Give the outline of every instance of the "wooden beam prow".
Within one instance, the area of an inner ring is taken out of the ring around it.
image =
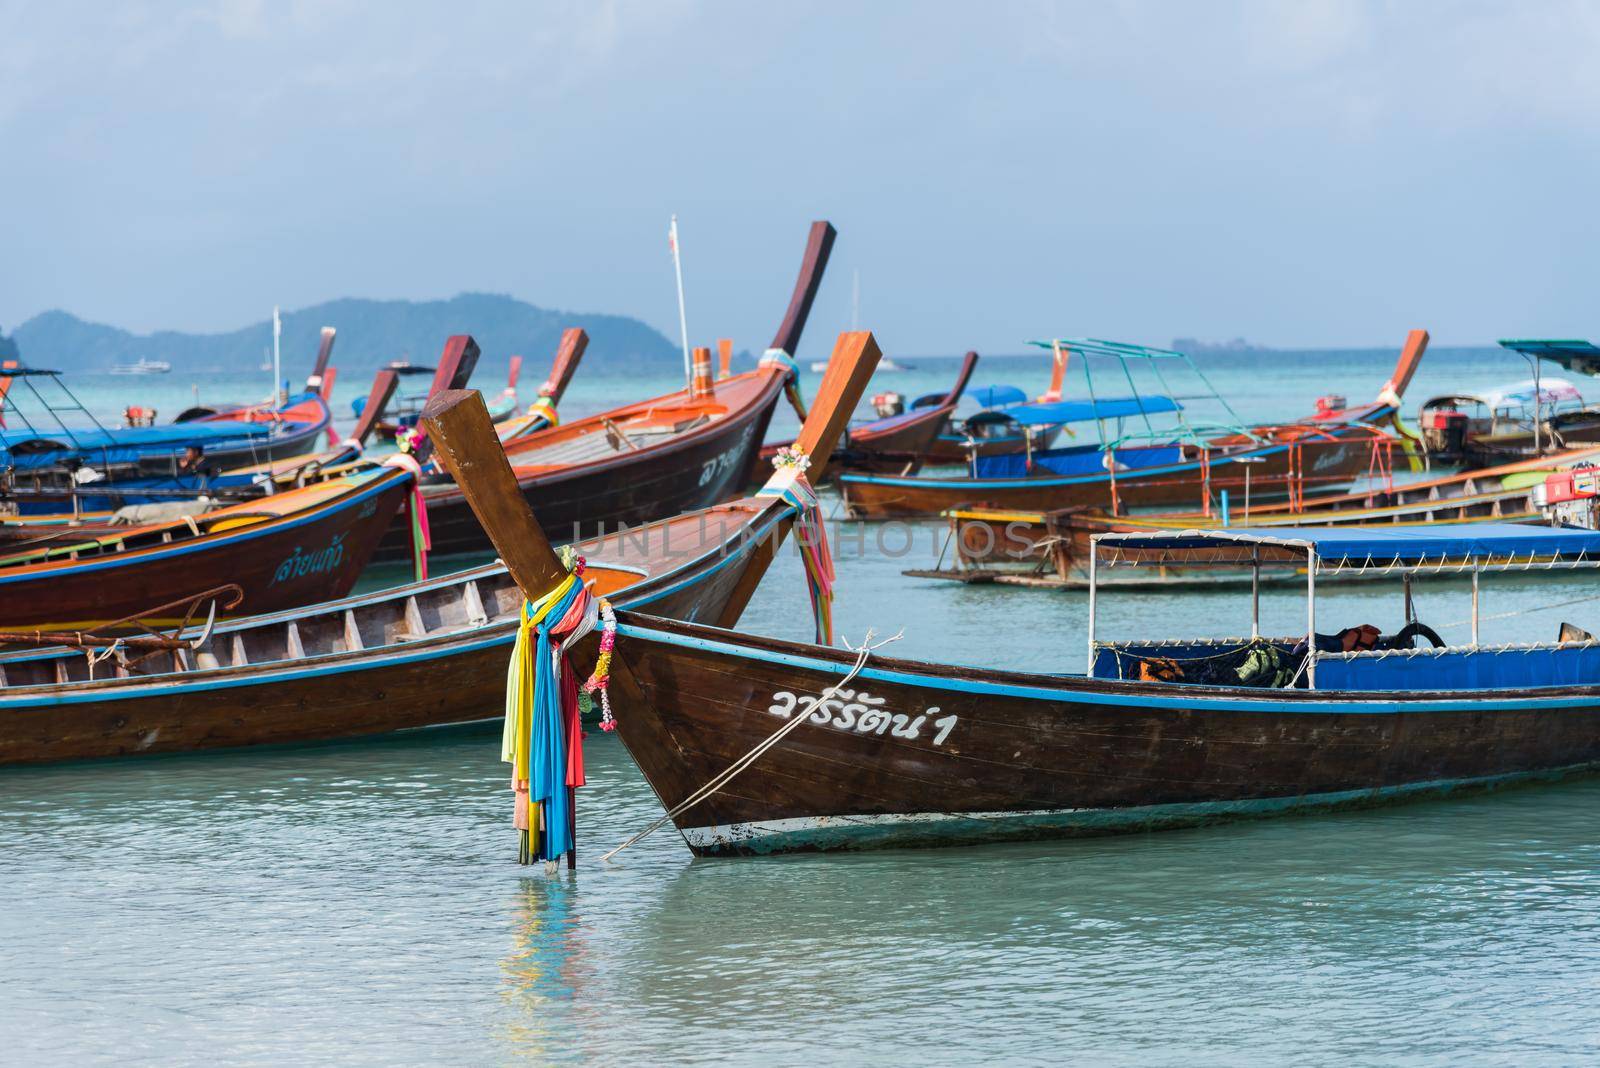
[[[383,414],[397,387],[399,377],[396,371],[386,368],[377,372],[373,386],[360,413],[352,438],[364,446]]]
[[[589,342],[588,336],[582,328],[572,327],[566,329],[563,333],[547,384],[552,403],[559,403],[581,360]]]
[[[952,405],[958,402],[970,382],[980,358],[976,351],[970,350],[965,353],[962,365],[955,382],[945,398],[944,404]]]
[[[478,391],[451,389],[430,398],[420,419],[437,451],[439,459],[454,480],[527,600],[538,600],[565,579],[567,572],[523,494],[493,426],[487,407]]]
[[[1393,374],[1380,391],[1378,399],[1392,404],[1398,408],[1406,390],[1425,352],[1430,339],[1429,333],[1423,329],[1414,329],[1409,333]]]
[[[328,366],[336,337],[336,329],[330,326],[321,327],[321,338],[318,352],[311,375],[307,378],[307,390],[313,392],[319,392]]]

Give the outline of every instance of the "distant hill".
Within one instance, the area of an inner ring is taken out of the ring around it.
[[[0,361],[19,358],[19,349],[17,344],[13,338],[8,337],[2,332],[0,332]]]
[[[406,359],[419,364],[433,364],[450,334],[470,333],[481,346],[485,365],[502,365],[511,354],[523,354],[529,376],[541,377],[565,327],[583,326],[591,340],[583,362],[586,368],[627,371],[676,366],[682,360],[679,350],[659,332],[636,319],[620,316],[547,310],[504,295],[469,293],[438,301],[342,299],[283,313],[282,352],[285,378],[301,377],[313,361],[323,325],[339,330],[333,358],[344,374],[366,375],[389,360]],[[14,342],[30,365],[69,371],[97,371],[142,358],[172,362],[175,371],[254,371],[270,353],[272,341],[270,319],[220,335],[167,331],[141,336],[113,326],[87,322],[59,309],[38,315],[15,328]],[[8,342],[0,337],[0,354]]]

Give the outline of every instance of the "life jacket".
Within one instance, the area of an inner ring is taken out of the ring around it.
[[[1239,683],[1246,686],[1280,688],[1288,686],[1293,681],[1294,671],[1276,646],[1264,643],[1252,649],[1236,669]]]
[[[1139,663],[1138,676],[1139,681],[1148,682],[1173,682],[1182,680],[1184,676],[1183,668],[1170,658],[1156,656],[1142,659]]]

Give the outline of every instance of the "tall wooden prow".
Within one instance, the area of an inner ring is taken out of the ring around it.
[[[570,327],[563,332],[550,374],[540,389],[540,395],[549,397],[552,404],[558,404],[577,369],[588,344],[588,336],[582,328]]]
[[[330,326],[321,327],[320,345],[313,369],[306,381],[307,392],[327,393],[323,390],[324,381],[336,337],[336,329]]]
[[[525,597],[535,601],[565,578],[565,569],[523,493],[495,433],[482,397],[474,391],[451,390],[432,397],[420,418],[438,452],[438,458],[458,486]],[[837,441],[864,392],[881,354],[870,332],[841,334],[811,413],[801,431],[796,445],[813,458],[808,474],[813,481],[820,478]],[[733,625],[792,523],[792,515],[758,545],[719,623]],[[790,508],[781,498],[757,496],[706,511],[745,512],[752,523],[769,512]],[[636,540],[647,545],[659,540],[646,537]],[[706,551],[723,552],[722,542]]]

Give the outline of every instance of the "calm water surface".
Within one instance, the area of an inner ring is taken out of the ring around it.
[[[350,743],[0,771],[0,1027],[7,1063],[656,1063],[668,1061],[1182,1064],[1573,1063],[1595,1058],[1600,1036],[1600,781],[1578,781],[1377,810],[1075,843],[697,862],[672,832],[661,832],[603,866],[597,856],[660,813],[656,801],[612,736],[589,738],[590,784],[579,798],[580,870],[553,876],[518,867],[496,732],[469,728]],[[905,630],[894,654],[1049,671],[1081,670],[1086,603],[1079,594],[950,587],[900,577],[900,568],[931,563],[941,532],[927,524],[901,536],[842,541],[839,631],[850,639]],[[1561,619],[1600,628],[1588,578],[1485,582],[1486,640],[1550,638]],[[1101,618],[1109,636],[1239,633],[1249,627],[1247,594],[1108,595]],[[785,553],[752,605],[745,624],[762,633],[805,638],[810,617],[797,561]],[[1235,370],[1247,415],[1273,416],[1326,388],[1327,369],[1304,365],[1264,378]],[[1383,585],[1327,591],[1329,627],[1370,620],[1392,631],[1401,616],[1398,591]],[[1456,638],[1470,602],[1462,583],[1421,584],[1421,616]],[[1286,588],[1264,596],[1265,628],[1289,633],[1303,623],[1303,601]],[[892,384],[908,393],[938,386],[932,370]],[[1351,376],[1381,381],[1387,367],[1362,365]],[[375,572],[368,586],[404,577]]]

